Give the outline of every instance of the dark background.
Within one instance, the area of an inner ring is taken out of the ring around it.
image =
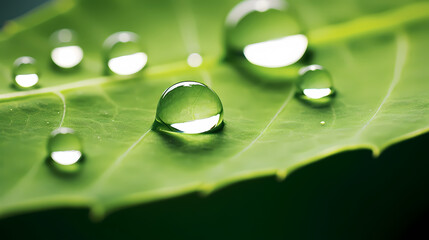
[[[262,178],[235,184],[206,197],[202,197],[197,194],[191,194],[176,198],[128,208],[111,214],[101,222],[92,222],[88,217],[88,209],[58,209],[21,215],[0,220],[0,233],[2,239],[30,238],[57,239],[89,239],[100,238],[115,239],[140,238],[157,239],[161,238],[180,239],[329,239],[429,239],[429,154],[428,150],[429,134],[421,136],[390,147],[378,159],[373,159],[370,151],[366,150],[344,152],[327,158],[299,169],[288,176],[283,182],[279,182],[273,177]],[[27,12],[47,0],[22,0],[6,1],[2,0],[0,11],[0,25],[9,20]]]
[[[3,26],[6,21],[13,19],[26,13],[30,11],[36,7],[44,3],[49,2],[48,0],[0,0],[0,26]]]
[[[429,239],[428,227],[429,223],[429,166],[427,146],[429,141],[429,133],[388,148],[378,159],[373,159],[370,151],[365,150],[344,152],[309,165],[294,172],[282,182],[278,182],[273,176],[235,184],[206,197],[202,197],[197,194],[191,194],[176,198],[142,205],[121,210],[110,215],[101,222],[92,222],[88,217],[88,209],[59,209],[32,213],[0,220],[0,233],[8,238],[79,239],[142,239],[287,239]]]

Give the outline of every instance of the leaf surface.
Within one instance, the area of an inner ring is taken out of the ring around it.
[[[291,83],[273,87],[252,81],[229,64],[221,61],[223,54],[223,22],[228,12],[238,1],[163,0],[159,1],[61,1],[50,4],[25,17],[6,25],[0,40],[0,206],[0,215],[8,215],[20,212],[62,206],[88,206],[96,218],[112,210],[134,204],[166,198],[194,191],[208,193],[222,186],[245,179],[274,174],[283,179],[290,171],[326,156],[350,149],[365,148],[371,149],[375,155],[393,143],[427,132],[429,124],[429,71],[427,65],[429,14],[429,3],[422,1],[314,1],[291,1],[307,26],[311,47],[315,54],[313,62],[324,66],[331,72],[338,93],[333,103],[328,108],[313,108],[294,98],[295,88]],[[157,103],[162,92],[172,84],[186,80],[201,81],[212,87],[223,102],[226,127],[219,133],[197,136],[167,136],[151,130]],[[101,54],[102,41],[110,34],[122,30],[134,31],[141,36],[147,48],[150,63],[143,73],[132,77],[104,76]],[[78,132],[84,143],[85,162],[79,175],[71,177],[58,177],[46,164],[46,143],[50,132],[59,126],[70,127]],[[80,35],[85,57],[81,67],[72,73],[55,71],[48,60],[50,48],[48,38],[53,31],[65,27],[74,29]],[[39,60],[42,74],[40,90],[16,91],[10,87],[11,64],[18,56],[29,55]],[[205,65],[195,69],[187,67],[185,59],[192,52],[202,53]],[[327,125],[321,126],[319,121],[325,121]]]

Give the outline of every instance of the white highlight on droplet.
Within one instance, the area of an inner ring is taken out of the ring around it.
[[[83,57],[83,50],[78,46],[67,46],[63,47],[58,47],[52,50],[51,55],[52,61],[58,66],[64,68],[70,68],[74,67],[80,63],[82,61]]]
[[[315,64],[311,65],[305,67],[302,67],[299,71],[299,75],[304,75],[306,72],[311,71],[319,70],[323,70],[323,67],[319,65]]]
[[[191,67],[198,67],[202,64],[203,60],[202,56],[200,54],[196,53],[192,53],[188,56],[187,61],[188,65]]]
[[[59,41],[62,42],[68,42],[72,41],[73,37],[73,32],[69,29],[62,29],[57,31],[58,35],[57,36]]]
[[[286,8],[287,7],[287,3],[285,1],[281,0],[244,0],[246,1],[242,1],[238,4],[232,9],[227,17],[226,23],[231,26],[235,26],[239,21],[251,12],[256,11],[260,12],[264,12],[270,9],[276,9],[281,10]]]
[[[206,132],[212,129],[217,126],[218,123],[220,118],[220,114],[207,118],[181,123],[177,123],[171,124],[171,128],[172,127],[184,133],[193,134],[201,133]]]
[[[310,89],[304,89],[303,92],[306,96],[312,99],[319,99],[326,96],[330,95],[332,91],[330,88],[321,88],[319,89],[314,88]]]
[[[25,88],[30,87],[32,87],[38,83],[39,79],[38,75],[36,74],[23,74],[15,76],[15,80],[18,85]]]
[[[71,165],[75,163],[81,158],[82,154],[80,151],[74,150],[70,150],[68,151],[56,151],[51,153],[51,158],[56,162],[59,164],[64,165]]]
[[[146,65],[148,58],[146,54],[142,52],[122,56],[110,59],[108,62],[108,66],[111,71],[117,74],[122,75],[128,75],[136,73],[139,71]]]
[[[180,82],[173,85],[167,89],[166,89],[162,95],[162,97],[163,97],[173,90],[179,87],[191,87],[195,85],[199,85],[205,87],[205,85],[201,83],[197,82],[187,81],[183,81],[185,82]]]
[[[258,0],[260,1],[256,1],[254,6],[256,10],[260,12],[264,12],[268,10],[269,8],[270,10],[270,5],[269,1],[265,0]]]
[[[298,34],[296,35],[288,36],[283,38],[265,41],[248,45],[244,48],[244,55],[248,61],[256,65],[270,68],[274,68],[283,67],[293,64],[303,57],[308,45],[308,40],[306,36],[302,34]]]

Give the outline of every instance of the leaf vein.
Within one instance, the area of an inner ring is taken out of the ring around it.
[[[357,137],[362,134],[362,133],[368,126],[376,117],[384,105],[398,83],[402,74],[403,69],[405,65],[407,52],[408,52],[408,41],[406,36],[405,33],[401,32],[397,35],[397,53],[395,61],[393,78],[385,96],[379,106],[375,112],[372,116],[357,133],[356,136]]]
[[[275,114],[269,122],[263,129],[255,139],[251,142],[243,149],[231,158],[234,159],[238,157],[251,148],[265,133],[267,130],[277,118],[281,112],[285,109],[286,106],[290,101],[293,95],[295,88],[296,87],[291,87],[291,89],[287,97],[283,103]]]
[[[92,184],[92,188],[95,188],[101,184],[112,174],[115,169],[122,161],[145,137],[151,130],[152,129],[149,129],[139,137],[139,139],[132,144],[128,149],[115,160],[112,164],[99,178],[94,181],[94,184]]]
[[[66,113],[66,103],[64,95],[60,92],[56,91],[53,93],[58,96],[61,100],[63,105],[63,111],[61,119],[59,126],[59,129],[63,125]]]

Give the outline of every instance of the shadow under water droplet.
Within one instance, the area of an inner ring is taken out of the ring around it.
[[[17,86],[16,84],[12,83],[9,85],[10,87],[11,88],[18,91],[26,91],[32,89],[30,90],[39,89],[43,87],[39,84],[39,83],[34,86],[30,88],[22,88]]]
[[[228,57],[224,59],[224,61],[229,64],[233,64],[237,73],[243,76],[243,77],[246,81],[265,89],[278,90],[282,89],[284,90],[289,88],[295,81],[295,79],[291,81],[291,80],[286,81],[286,80],[279,78],[275,80],[271,81],[267,81],[263,79],[263,75],[258,74],[254,74],[252,71],[248,71],[245,67],[241,67],[230,61],[234,61],[229,57]]]
[[[322,108],[330,106],[334,100],[337,93],[334,91],[331,95],[318,99],[312,99],[303,94],[298,92],[296,93],[296,97],[301,100],[300,102],[304,105],[310,106],[316,108]]]
[[[81,65],[82,65],[84,60],[83,59],[80,63],[73,67],[69,68],[64,68],[57,65],[51,60],[50,63],[52,69],[58,73],[63,74],[67,74],[80,71],[82,69]]]
[[[307,50],[303,57],[296,63],[292,65],[284,67],[278,68],[268,68],[255,65],[245,60],[242,53],[235,53],[229,54],[224,58],[224,62],[232,65],[240,72],[252,81],[255,82],[262,83],[265,85],[271,85],[278,86],[287,83],[295,81],[299,76],[298,72],[301,67],[309,63],[314,57],[313,51]]]
[[[85,155],[82,155],[78,162],[75,163],[70,165],[62,165],[54,161],[50,156],[46,158],[45,162],[46,164],[53,173],[58,176],[64,178],[73,178],[81,174],[85,160]]]
[[[226,124],[223,122],[216,128],[210,131],[205,133],[193,134],[189,134],[167,131],[166,127],[155,121],[152,128],[163,139],[167,146],[175,150],[190,154],[200,154],[210,152],[217,149],[224,135],[222,131]]]

